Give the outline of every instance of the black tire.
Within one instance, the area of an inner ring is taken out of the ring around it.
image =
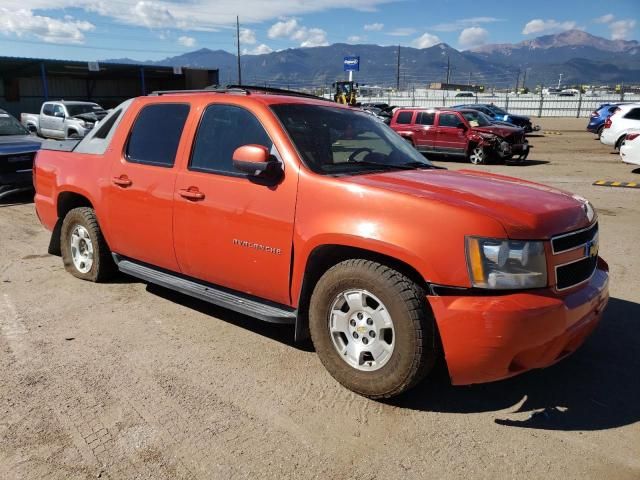
[[[71,131],[68,136],[68,138],[73,139],[79,139],[81,138],[79,134],[80,133],[74,132],[76,131]]]
[[[488,152],[486,148],[480,146],[472,145],[469,149],[467,155],[467,160],[471,163],[475,165],[479,165],[486,164],[488,160]]]
[[[598,128],[597,133],[597,139],[599,140],[601,137],[602,133],[604,129],[604,126],[602,126]]]
[[[315,287],[310,301],[309,318],[311,338],[320,360],[331,375],[345,387],[359,394],[373,399],[388,398],[399,395],[418,384],[432,369],[436,359],[435,322],[426,302],[424,289],[398,271],[372,261],[361,259],[352,259],[341,262],[329,269],[321,278]],[[351,289],[363,289],[375,295],[384,304],[392,319],[395,333],[395,344],[392,354],[383,366],[373,371],[358,370],[343,359],[334,345],[329,328],[331,306],[340,294]]]
[[[622,145],[626,138],[626,134],[624,135],[622,135],[617,141],[615,145],[615,150],[619,152]]]
[[[62,224],[60,241],[62,258],[66,270],[77,278],[93,282],[100,282],[108,280],[116,272],[116,267],[111,256],[111,253],[100,229],[94,210],[88,207],[79,207],[69,211],[65,217]],[[71,245],[71,235],[74,228],[78,225],[84,227],[87,231],[93,247],[93,253],[92,257],[93,263],[89,271],[85,272],[81,272],[75,265],[72,258]]]

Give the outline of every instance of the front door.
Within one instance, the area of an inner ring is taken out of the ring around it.
[[[417,149],[421,151],[428,152],[433,151],[436,140],[437,131],[434,125],[435,121],[435,112],[424,111],[417,114],[415,122],[414,143]]]
[[[145,106],[140,110],[124,147],[112,152],[116,157],[113,161],[107,190],[107,201],[110,231],[110,249],[116,253],[160,267],[175,271],[179,270],[173,246],[173,194],[176,177],[175,158],[181,148],[182,133],[190,108],[188,104],[178,103],[157,103]]]
[[[285,304],[289,303],[289,281],[294,217],[297,187],[297,171],[285,170],[283,179],[276,184],[266,184],[235,170],[232,164],[232,154],[239,146],[251,144],[264,145],[282,162],[270,136],[253,113],[240,106],[213,104],[205,108],[194,139],[190,157],[177,177],[174,199],[174,228],[176,256],[183,273],[208,282]]]
[[[465,124],[461,116],[455,113],[443,113],[438,114],[438,123],[436,144],[437,152],[454,155],[464,155],[466,152],[467,143],[466,130],[460,126]]]

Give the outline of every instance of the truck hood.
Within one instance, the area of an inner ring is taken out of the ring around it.
[[[508,236],[513,239],[547,239],[556,235],[588,226],[593,220],[595,213],[589,208],[586,200],[572,194],[546,186],[510,177],[467,170],[456,171],[430,170],[410,170],[349,177],[348,181],[361,185],[423,198],[427,201],[458,206],[467,210],[473,209],[482,215],[492,217],[502,224]],[[428,208],[421,214],[428,217]]]
[[[11,135],[7,136],[0,136],[0,156],[34,152],[40,149],[42,140],[37,137],[30,135]]]
[[[104,111],[89,112],[81,114],[76,115],[70,118],[85,120],[94,123],[100,120],[106,116],[108,112]]]

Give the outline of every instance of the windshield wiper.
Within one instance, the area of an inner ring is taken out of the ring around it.
[[[370,166],[381,167],[387,169],[391,169],[412,170],[416,168],[408,164],[395,164],[383,163],[368,161],[350,161],[349,164]]]
[[[446,167],[437,166],[433,164],[417,161],[411,161],[413,162],[408,162],[401,165],[407,166],[413,168],[418,168],[437,169],[445,169],[446,171]]]

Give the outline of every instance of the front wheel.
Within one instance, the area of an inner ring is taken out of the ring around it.
[[[615,145],[615,149],[616,151],[620,151],[620,149],[626,138],[626,135],[622,135],[617,141]]]
[[[78,278],[94,282],[106,281],[114,272],[115,267],[111,254],[99,226],[93,209],[86,207],[80,207],[69,211],[63,221],[61,232],[61,250],[63,262],[67,271]]]
[[[361,259],[353,259],[339,263],[327,271],[317,283],[311,298],[309,314],[311,337],[320,360],[332,376],[345,387],[359,394],[372,398],[388,398],[398,395],[414,386],[427,375],[434,365],[436,356],[434,320],[427,306],[424,289],[398,271],[372,261]]]
[[[487,158],[487,154],[485,148],[481,146],[473,146],[471,150],[468,155],[469,160],[472,164],[477,165],[485,163]]]

